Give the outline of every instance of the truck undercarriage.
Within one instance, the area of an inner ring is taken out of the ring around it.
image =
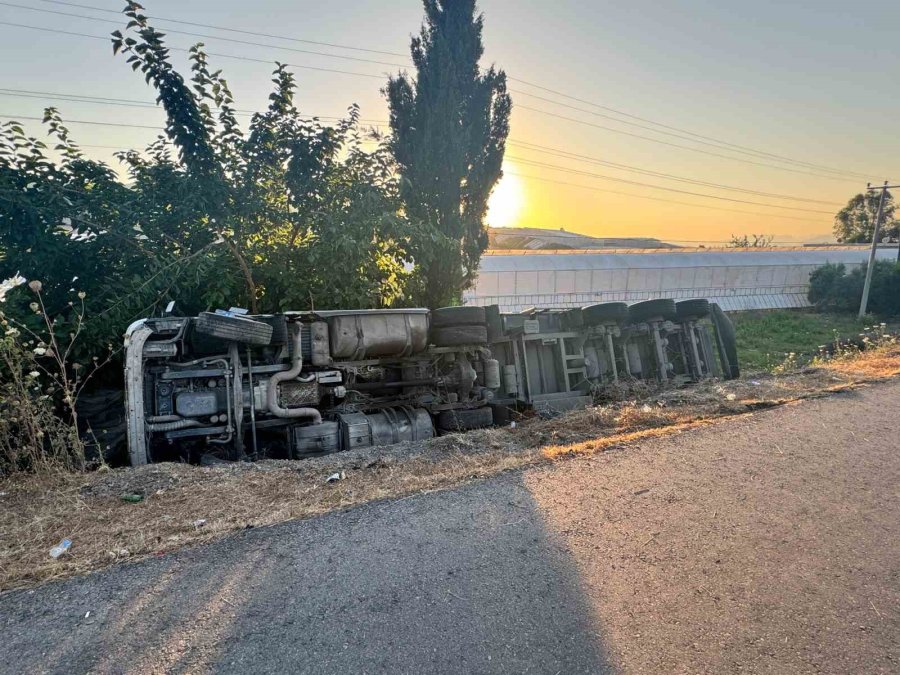
[[[266,457],[299,458],[358,448],[426,439],[438,434],[509,423],[513,410],[561,411],[589,405],[596,388],[632,378],[676,385],[715,376],[734,377],[738,372],[732,325],[718,307],[703,300],[654,300],[631,305],[607,303],[569,310],[535,310],[503,315],[497,307],[297,312],[251,317],[232,309],[186,318],[165,317],[141,320],[129,329],[126,339],[126,405],[128,452],[131,465],[170,460],[197,462],[204,454],[232,460]]]

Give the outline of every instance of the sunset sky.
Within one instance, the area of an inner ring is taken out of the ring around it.
[[[498,187],[489,221],[496,225],[558,228],[598,236],[653,236],[672,241],[721,241],[733,234],[766,233],[783,242],[830,235],[833,213],[870,180],[900,179],[897,66],[900,61],[900,3],[878,0],[861,7],[845,1],[793,2],[588,2],[584,0],[484,0],[486,64],[494,63],[508,73],[515,107],[503,181]],[[388,75],[407,62],[409,36],[419,28],[423,10],[415,0],[321,2],[317,0],[197,1],[147,0],[148,15],[393,53],[355,51],[156,21],[156,26],[267,44],[261,47],[203,38],[209,52],[352,72],[345,74],[295,68],[303,113],[338,116],[353,102],[360,103],[365,120],[387,120],[386,104],[379,91]],[[65,119],[159,126],[162,114],[151,108],[52,100],[47,93],[152,102],[153,92],[103,40],[0,25],[0,115],[39,116],[44,105],[58,105]],[[0,22],[104,36],[125,22],[96,8],[119,10],[124,3],[87,0],[76,6],[32,0],[0,4]],[[270,88],[270,64],[211,56],[212,66],[224,68],[240,109],[262,109]],[[154,129],[71,124],[76,139],[86,145],[141,147],[156,136]],[[201,38],[171,33],[169,45],[186,48]],[[112,148],[91,148],[90,154],[115,164]],[[23,6],[95,17],[101,21],[27,10]],[[341,59],[288,50],[324,51]],[[677,180],[673,177],[716,184],[707,186]]]

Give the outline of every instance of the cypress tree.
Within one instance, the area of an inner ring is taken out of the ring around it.
[[[393,153],[402,176],[401,194],[408,217],[433,229],[433,246],[419,251],[416,257],[421,302],[431,307],[453,304],[475,279],[481,255],[489,243],[484,223],[489,195],[502,174],[502,164],[512,102],[507,92],[505,72],[491,68],[481,71],[483,15],[478,12],[475,0],[424,0],[425,19],[419,35],[411,40],[411,53],[416,72],[414,80],[404,72],[390,79],[386,91],[389,103]]]

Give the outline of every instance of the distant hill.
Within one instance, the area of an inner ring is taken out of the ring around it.
[[[620,237],[600,238],[559,230],[531,228],[489,228],[489,249],[494,250],[545,250],[627,248],[678,248],[678,246],[653,238],[624,238]]]

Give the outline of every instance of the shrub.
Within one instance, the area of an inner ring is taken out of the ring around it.
[[[828,264],[814,271],[810,277],[809,299],[819,310],[850,313],[858,311],[862,295],[866,272],[866,265],[855,268],[849,272],[843,264]],[[900,316],[900,264],[889,261],[882,260],[875,263],[867,308],[869,312],[882,316]]]

